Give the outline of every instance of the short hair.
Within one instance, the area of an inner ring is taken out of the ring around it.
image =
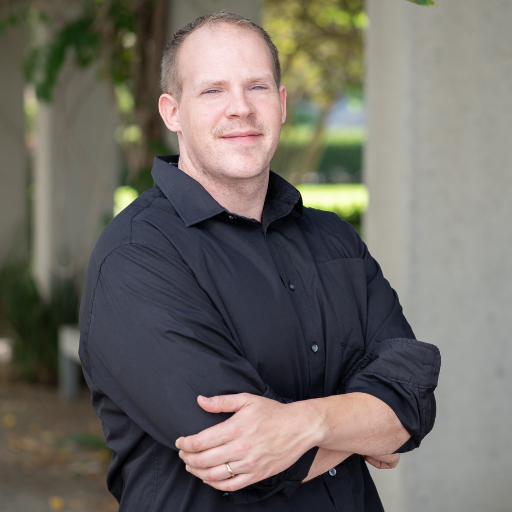
[[[281,70],[278,51],[267,32],[261,27],[252,21],[238,14],[229,11],[221,10],[198,18],[176,32],[168,42],[164,51],[161,63],[161,79],[160,84],[163,92],[174,95],[180,102],[182,91],[182,84],[179,76],[178,63],[178,56],[179,50],[187,37],[193,32],[202,26],[207,24],[212,27],[225,23],[250,30],[262,37],[266,44],[270,52],[273,66],[273,75],[278,89],[281,82]]]

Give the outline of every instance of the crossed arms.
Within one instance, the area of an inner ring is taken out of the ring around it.
[[[361,393],[343,395],[303,401],[290,404],[282,404],[269,399],[247,394],[232,395],[209,398],[199,397],[198,404],[209,413],[235,412],[231,418],[196,435],[178,439],[176,445],[180,450],[180,456],[187,465],[187,470],[205,482],[220,490],[232,492],[284,471],[306,452],[316,446],[320,448],[305,480],[314,478],[340,463],[353,453],[369,454],[368,461],[377,467],[395,467],[398,462],[399,455],[390,455],[407,441],[410,436],[389,406],[373,396]],[[236,477],[231,478],[224,464],[227,460]]]
[[[94,298],[81,314],[82,341],[81,354],[85,376],[145,432],[163,446],[177,451],[176,441],[191,472],[218,489],[234,490],[243,488],[257,500],[321,474],[354,453],[370,456],[369,462],[388,461],[392,466],[397,458],[386,459],[380,456],[415,448],[432,427],[435,414],[433,395],[439,369],[439,353],[435,347],[415,340],[403,317],[395,295],[372,260],[368,260],[370,276],[367,288],[380,287],[372,296],[380,303],[381,317],[362,358],[340,384],[338,395],[292,403],[277,395],[261,378],[254,367],[243,357],[224,322],[179,255],[139,244],[125,244],[102,260],[101,272],[93,288],[85,293]],[[236,476],[229,479],[224,462],[229,462]],[[198,398],[199,394],[217,397],[210,404]],[[143,308],[152,314],[139,314]]]

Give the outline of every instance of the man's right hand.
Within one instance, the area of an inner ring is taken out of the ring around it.
[[[322,474],[331,468],[336,466],[351,455],[350,453],[327,450],[320,448],[311,467],[307,477],[303,481],[303,483],[308,481]],[[390,454],[392,455],[372,456],[364,456],[364,459],[370,464],[379,469],[392,469],[397,466],[400,458],[400,454]]]
[[[373,456],[364,456],[364,459],[370,464],[378,469],[391,469],[395,468],[398,464],[400,459],[400,454],[389,454],[391,455]]]

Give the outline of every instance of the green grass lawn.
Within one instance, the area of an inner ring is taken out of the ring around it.
[[[333,178],[337,173],[342,172],[349,176],[352,183],[360,183],[364,143],[366,139],[366,132],[364,128],[348,127],[327,130],[324,135],[323,151],[316,171],[325,176],[326,182],[332,182]],[[312,137],[312,127],[303,125],[283,129],[279,145],[271,164],[272,170],[284,176],[294,171],[289,168],[291,156],[302,148]]]
[[[356,214],[360,215],[365,212],[368,207],[369,201],[369,194],[366,186],[362,184],[320,184],[316,185],[310,184],[302,184],[297,186],[302,196],[304,205],[310,207],[322,210],[333,211],[343,218],[349,218]]]

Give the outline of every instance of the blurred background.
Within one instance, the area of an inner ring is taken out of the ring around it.
[[[512,267],[512,3],[508,0],[439,0],[437,7],[423,0],[305,0],[0,0],[0,341],[0,511],[12,512],[117,510],[104,482],[110,456],[81,375],[76,353],[78,310],[88,259],[99,234],[113,216],[153,184],[150,173],[154,155],[177,153],[177,140],[162,124],[157,110],[160,56],[170,34],[202,14],[228,8],[262,23],[279,48],[290,113],[271,167],[299,188],[306,205],[334,211],[356,227],[397,292],[418,339],[439,345],[444,362],[437,394],[438,423],[419,450],[405,455],[395,471],[372,471],[387,512],[500,512],[511,511],[512,450],[508,441],[512,416]]]

